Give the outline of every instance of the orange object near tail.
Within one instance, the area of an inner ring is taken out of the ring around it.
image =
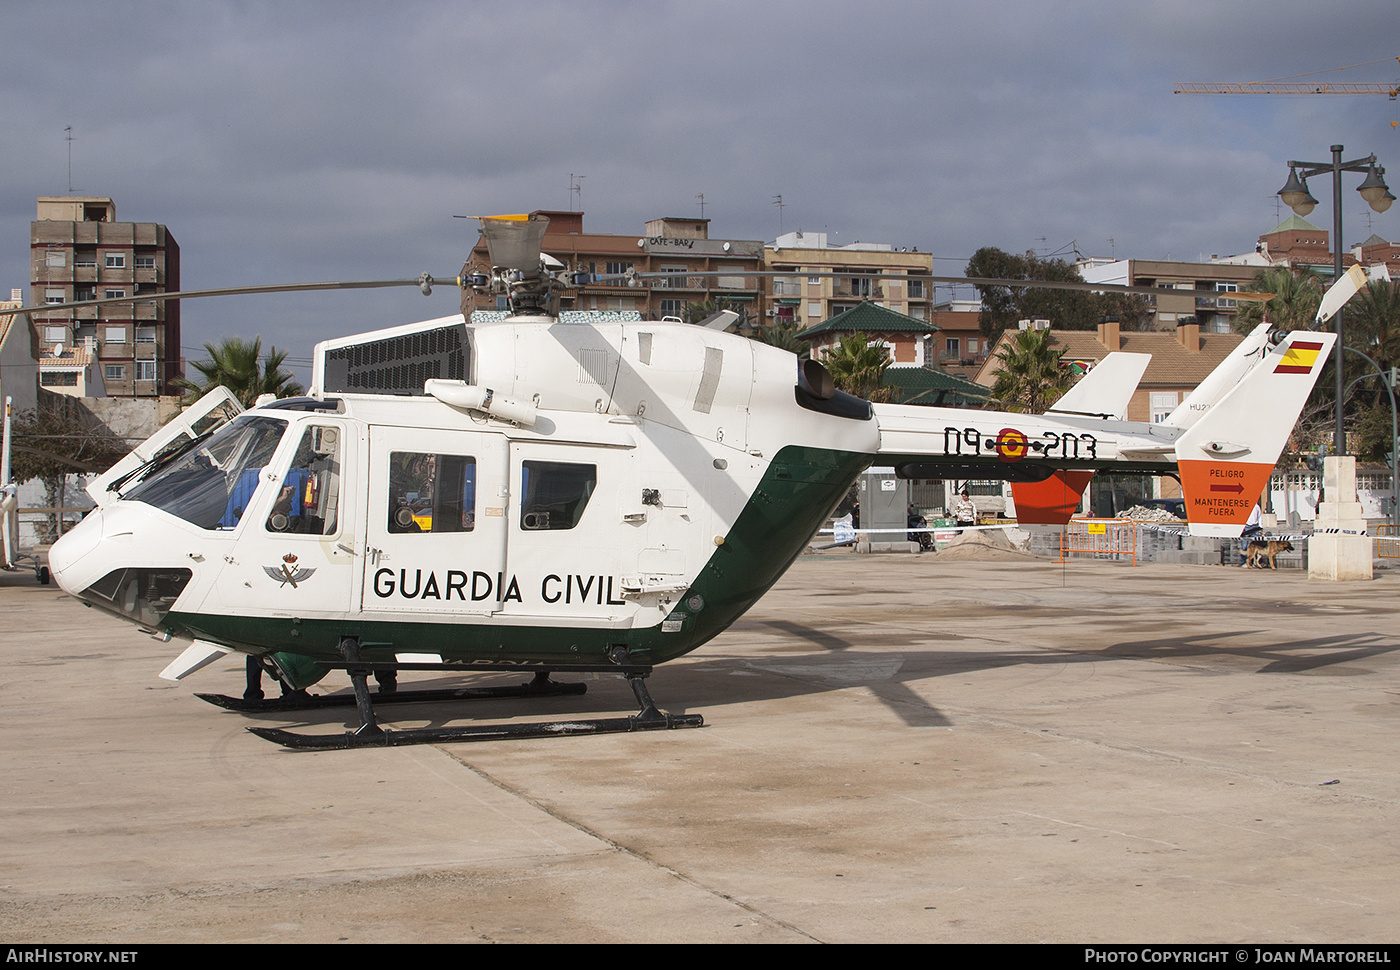
[[[1084,491],[1093,475],[1093,471],[1082,471],[1059,469],[1043,482],[1013,482],[1011,486],[1018,522],[1022,524],[1063,525],[1069,522],[1080,502]]]
[[[1273,463],[1215,461],[1207,460],[1180,460],[1179,469],[1188,518],[1193,526],[1213,525],[1242,528],[1267,484],[1274,467]]]

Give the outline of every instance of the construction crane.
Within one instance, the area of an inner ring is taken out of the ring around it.
[[[1174,89],[1174,94],[1386,94],[1394,101],[1400,93],[1400,85],[1376,83],[1295,83],[1255,82],[1231,83],[1196,82],[1179,82]]]
[[[1400,93],[1400,83],[1313,82],[1289,82],[1285,78],[1272,81],[1234,83],[1202,82],[1179,82],[1174,89],[1174,94],[1281,94],[1285,95],[1310,94],[1384,94],[1394,101]],[[1345,70],[1350,68],[1339,68],[1333,70]],[[1326,71],[1313,73],[1332,73]]]

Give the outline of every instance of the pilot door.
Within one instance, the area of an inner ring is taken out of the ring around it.
[[[347,424],[326,417],[289,426],[268,417],[248,421],[244,451],[231,456],[240,470],[230,481],[227,503],[211,535],[232,540],[225,554],[211,546],[205,553],[223,556],[228,564],[220,576],[216,598],[205,604],[255,614],[342,615],[351,608],[357,583],[354,550],[357,523],[363,514],[355,491],[346,488],[345,470],[355,468],[359,444]],[[266,444],[269,453],[259,457],[258,450]]]
[[[506,438],[500,434],[430,429],[376,426],[371,428],[366,537],[361,607],[365,614],[421,615],[425,620],[451,615],[491,614],[500,610],[505,559],[508,491]]]

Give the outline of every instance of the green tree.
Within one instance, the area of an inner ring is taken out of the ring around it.
[[[1101,294],[1079,290],[1050,289],[1041,287],[986,284],[976,286],[983,302],[979,321],[982,334],[994,340],[1021,319],[1048,318],[1055,329],[1085,330],[1094,328],[1107,315],[1117,316],[1123,329],[1146,329],[1150,324],[1152,314],[1145,298],[1121,294]],[[1064,259],[1041,259],[1032,251],[1018,256],[993,247],[985,247],[974,253],[965,270],[965,275],[974,278],[1076,283],[1084,282],[1076,266]]]
[[[68,476],[77,473],[102,473],[131,450],[126,442],[116,436],[92,414],[68,398],[58,403],[17,414],[12,422],[11,471],[14,481],[22,482],[37,478],[44,483],[47,506],[58,509],[66,506],[66,489]],[[58,513],[48,513],[49,535],[57,535]]]
[[[1345,308],[1345,336],[1348,345],[1371,357],[1386,372],[1400,365],[1400,283],[1373,280]],[[1348,424],[1358,456],[1366,460],[1385,461],[1392,447],[1392,411],[1389,391],[1370,365],[1354,355],[1346,355],[1346,379],[1352,390],[1347,399]]]
[[[810,357],[810,345],[807,340],[798,339],[797,335],[803,328],[797,323],[786,324],[776,321],[772,324],[760,326],[754,330],[751,338],[794,354],[801,360]]]
[[[219,386],[228,388],[244,407],[251,407],[259,396],[270,393],[280,398],[300,395],[304,389],[292,379],[294,375],[280,368],[288,353],[272,346],[263,358],[260,335],[251,342],[239,337],[226,338],[218,344],[205,343],[204,347],[210,359],[191,364],[205,378],[201,384],[182,379],[174,383],[199,396]]]
[[[992,391],[993,398],[1008,410],[1030,413],[1042,413],[1059,398],[1070,385],[1071,375],[1062,364],[1063,351],[1053,350],[1049,344],[1049,332],[1044,330],[1024,330],[1018,332],[996,355],[1001,364]]]
[[[889,353],[885,347],[870,345],[865,334],[857,332],[841,337],[839,343],[830,349],[823,361],[838,389],[873,402],[887,400],[893,397],[898,389],[882,386],[884,371],[891,361]]]
[[[1271,267],[1258,272],[1249,286],[1252,292],[1274,294],[1268,301],[1243,301],[1233,323],[1237,331],[1246,333],[1254,329],[1266,316],[1276,328],[1287,330],[1308,329],[1312,327],[1322,295],[1322,288],[1318,277],[1305,269],[1296,271],[1287,267]]]

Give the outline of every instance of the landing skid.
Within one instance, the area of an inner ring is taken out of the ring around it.
[[[586,683],[559,683],[549,679],[549,671],[535,673],[534,680],[525,684],[447,689],[380,692],[373,694],[374,704],[386,704],[480,699],[542,697],[586,694]],[[196,697],[218,707],[242,713],[279,713],[358,705],[355,693],[317,695],[296,692],[282,697],[255,700],[227,695],[196,693]]]
[[[399,692],[370,694],[367,676],[376,669],[441,669],[461,671],[462,665],[430,664],[388,664],[359,661],[359,642],[347,637],[339,647],[347,663],[327,666],[348,671],[354,690],[353,695],[295,696],[272,700],[249,701],[220,695],[198,695],[202,699],[228,709],[252,713],[300,710],[356,704],[362,722],[357,730],[337,735],[307,735],[276,728],[250,727],[250,733],[292,749],[328,750],[438,743],[552,737],[561,735],[619,733],[703,726],[701,714],[673,715],[657,709],[644,682],[652,667],[630,664],[625,649],[614,652],[612,666],[561,665],[547,669],[517,666],[493,669],[534,670],[534,679],[529,683],[511,686]],[[377,724],[374,703],[491,698],[554,696],[585,693],[585,683],[559,684],[549,680],[550,672],[604,671],[620,673],[627,678],[641,710],[629,717],[492,724],[400,730],[384,729]]]

